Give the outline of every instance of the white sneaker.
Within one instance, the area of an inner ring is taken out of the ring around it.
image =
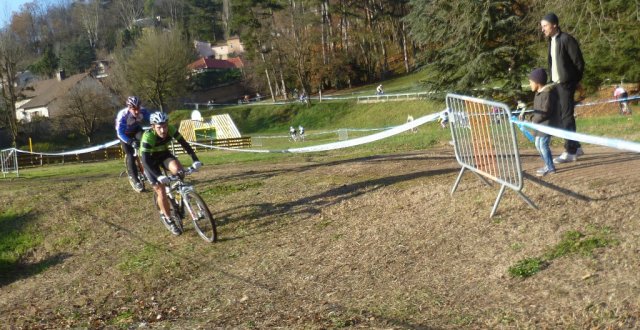
[[[578,149],[577,147],[576,156],[580,156],[584,155],[584,152],[582,148],[580,146]]]
[[[575,162],[577,160],[577,156],[574,154],[568,154],[567,152],[563,152],[559,157],[553,159],[554,164],[559,164],[571,162]]]

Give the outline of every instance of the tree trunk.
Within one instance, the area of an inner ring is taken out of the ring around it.
[[[407,46],[406,37],[405,22],[404,24],[404,20],[401,24],[402,44],[403,57],[404,61],[405,69],[406,73],[410,73],[410,68],[409,63]]]

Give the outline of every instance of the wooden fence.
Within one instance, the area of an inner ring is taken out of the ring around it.
[[[123,158],[123,153],[119,144],[104,149],[91,152],[74,155],[49,155],[33,154],[17,153],[17,161],[20,168],[41,166],[54,164],[83,163],[103,161]]]
[[[49,155],[33,154],[17,153],[18,167],[25,168],[49,165],[57,164],[61,165],[73,163],[85,163],[103,161],[118,159],[122,159],[124,155],[119,144],[103,149],[91,152],[74,155]],[[199,141],[199,143],[222,147],[235,148],[242,148],[251,147],[251,136],[237,138],[221,139],[206,141]],[[184,153],[180,144],[173,142],[173,153],[178,154]],[[193,146],[194,150],[199,151],[212,150],[209,148]]]

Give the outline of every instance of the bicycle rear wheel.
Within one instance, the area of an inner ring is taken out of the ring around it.
[[[142,180],[145,176],[141,173],[139,160],[136,156],[134,161],[135,161],[138,172],[138,176],[137,177],[136,175],[134,180],[134,175],[132,173],[128,173],[127,163],[128,161],[129,155],[125,155],[125,168],[128,176],[129,182],[134,191],[138,192],[139,193],[144,191],[145,187],[144,180]],[[139,180],[139,183],[136,183],[135,180]]]
[[[183,202],[188,205],[184,205],[189,216],[192,219],[194,226],[200,237],[209,242],[217,242],[217,229],[215,221],[210,212],[206,204],[198,194],[190,190],[183,198]]]

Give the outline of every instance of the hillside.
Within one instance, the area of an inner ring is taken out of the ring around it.
[[[101,328],[301,328],[320,329],[350,327],[414,329],[557,328],[636,328],[640,311],[638,247],[638,178],[630,170],[640,165],[639,155],[588,145],[580,162],[558,166],[558,173],[540,179],[531,175],[542,164],[531,143],[518,137],[526,180],[523,192],[539,207],[533,210],[508,188],[494,218],[488,218],[500,187],[486,187],[474,174],[465,174],[455,194],[449,194],[460,170],[449,142],[449,132],[430,122],[414,133],[406,133],[359,147],[309,154],[200,152],[205,167],[191,178],[219,222],[219,243],[206,244],[189,225],[183,236],[172,236],[160,223],[149,192],[135,194],[121,175],[122,161],[44,167],[21,171],[21,177],[0,179],[0,329]],[[305,125],[310,138],[301,144],[274,137],[260,147],[267,150],[334,142],[339,137],[316,134],[341,128],[380,128],[404,123],[408,114],[417,117],[444,109],[442,103],[417,101],[357,105],[343,102],[317,104],[308,108],[298,104],[283,106],[239,106],[223,109],[233,117],[244,133],[253,136],[284,136],[289,125]],[[634,105],[634,116],[596,115],[578,116],[580,132],[639,140],[638,111]],[[188,117],[190,111],[174,111],[172,121]],[[562,140],[554,139],[554,154],[560,153]],[[205,116],[221,111],[202,111]],[[531,272],[529,278],[516,275]]]
[[[495,218],[488,218],[498,187],[488,188],[474,176],[466,173],[456,194],[448,194],[459,170],[449,146],[418,151],[368,156],[325,153],[321,155],[284,155],[251,162],[236,162],[206,166],[192,179],[220,222],[220,242],[210,245],[199,239],[191,227],[180,237],[171,236],[161,225],[152,206],[151,193],[135,194],[117,174],[122,165],[89,164],[71,174],[2,181],[0,240],[5,244],[19,232],[35,240],[14,269],[4,264],[0,289],[0,324],[5,328],[305,328],[375,327],[380,328],[634,328],[640,312],[637,253],[638,249],[637,178],[627,171],[640,165],[639,156],[595,147],[586,149],[587,155],[577,163],[560,167],[557,174],[540,180],[527,175],[524,192],[538,205],[538,211],[529,207],[512,192],[507,191]],[[510,276],[508,269],[522,259],[539,257],[563,244],[567,232],[581,232],[583,242],[598,238],[602,244],[553,259],[538,273],[524,280]],[[533,173],[540,160],[531,150],[523,153],[525,173]],[[216,152],[203,154],[206,160],[221,155]]]

